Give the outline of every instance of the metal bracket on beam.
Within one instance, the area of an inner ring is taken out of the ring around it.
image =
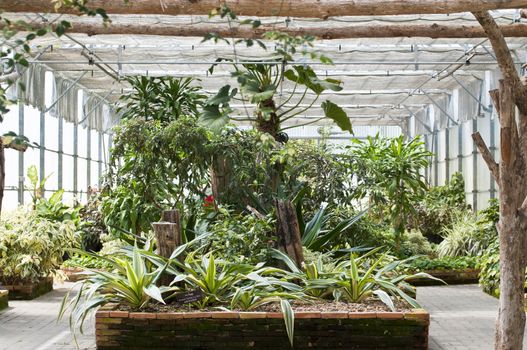
[[[422,125],[425,127],[425,128],[429,133],[433,133],[433,130],[424,122],[413,112],[405,105],[404,104],[402,105],[410,114],[410,115],[414,117],[416,121],[417,121]]]
[[[454,119],[453,119],[451,115],[446,111],[425,91],[423,91],[424,95],[443,113],[446,115],[449,120],[457,126],[458,124],[458,122]]]
[[[101,99],[100,100],[89,112],[85,112],[84,109],[85,106],[83,106],[83,112],[84,118],[77,123],[80,124],[84,122],[88,117],[88,116],[96,110],[103,102],[107,102],[106,99],[108,96],[114,92],[114,90],[111,90]]]
[[[488,113],[491,112],[491,109],[486,106],[482,104],[480,98],[478,98],[472,94],[467,87],[458,80],[455,76],[456,75],[452,75],[452,77],[462,88],[464,90],[477,102],[484,111]]]

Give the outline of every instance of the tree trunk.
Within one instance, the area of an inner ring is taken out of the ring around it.
[[[157,222],[152,224],[156,238],[157,248],[157,253],[161,256],[168,259],[173,253],[177,246],[181,245],[182,240],[181,235],[180,215],[178,210],[170,210],[162,212],[162,222]],[[173,277],[172,277],[164,273],[159,280],[159,284],[168,286],[172,281]]]
[[[228,159],[222,156],[214,156],[211,168],[211,186],[213,194],[215,201],[215,205],[223,199],[227,195],[228,197],[228,188],[229,190],[231,168]]]
[[[276,113],[276,106],[275,102],[272,98],[258,103],[258,109],[269,109],[273,111],[267,117],[260,111],[258,112],[255,126],[257,130],[263,133],[267,133],[271,135],[275,140],[279,141],[278,135],[280,128],[280,122],[279,118]]]
[[[0,139],[0,217],[1,219],[2,207],[3,199],[4,195],[5,183],[5,159],[3,143],[2,143]]]
[[[525,236],[527,228],[527,223],[524,217],[514,215],[510,217],[503,216],[500,220],[499,226],[500,242],[500,295],[499,312],[496,326],[495,345],[495,350],[521,350],[523,342],[525,326],[524,294],[525,276],[525,257],[526,253]]]
[[[331,16],[370,16],[416,14],[440,14],[465,12],[475,9],[481,11],[527,7],[527,1],[521,0],[500,1],[494,0],[458,0],[454,1],[438,0],[325,0],[270,0],[257,2],[253,0],[227,0],[223,1],[213,0],[172,0],[168,1],[152,0],[134,0],[127,3],[121,0],[91,0],[86,4],[90,8],[104,8],[108,14],[145,14],[168,15],[206,15],[223,3],[239,16],[298,17],[320,18],[325,19]],[[48,0],[0,0],[0,8],[6,12],[55,13],[55,3]],[[62,13],[79,13],[70,7],[62,6],[58,11]]]
[[[299,225],[295,209],[293,205],[290,201],[276,200],[277,222],[277,247],[288,255],[296,263],[298,267],[301,267],[304,260]]]
[[[500,248],[500,301],[498,317],[496,323],[495,350],[513,350],[522,349],[525,324],[524,294],[527,242],[527,210],[527,179],[525,175],[527,169],[526,154],[522,150],[520,139],[527,136],[519,133],[516,121],[516,114],[514,101],[513,84],[507,80],[500,80],[500,89],[490,92],[497,110],[500,122],[500,143],[501,161],[499,165],[494,161],[490,152],[482,140],[480,134],[475,134],[473,138],[499,187],[500,211],[500,219],[498,225]]]
[[[524,292],[525,272],[527,261],[527,179],[525,175],[527,171],[527,88],[523,86],[504,37],[492,16],[484,11],[472,12],[487,34],[491,43],[503,77],[499,89],[490,92],[499,117],[500,127],[500,143],[501,163],[497,164],[479,135],[472,135],[500,190],[500,219],[498,225],[500,248],[500,306],[496,325],[495,350],[522,350],[525,327]],[[517,119],[516,106],[520,113]]]

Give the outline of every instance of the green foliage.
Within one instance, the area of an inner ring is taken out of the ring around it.
[[[475,268],[479,258],[470,256],[452,257],[447,257],[440,258],[420,257],[415,259],[411,260],[406,264],[410,270],[417,271],[442,270],[461,270],[469,268]]]
[[[32,282],[54,273],[60,266],[65,251],[76,244],[75,227],[72,221],[57,222],[38,216],[36,212],[20,209],[10,215],[6,215],[0,223],[0,269],[1,273],[0,280],[4,283]]]
[[[92,270],[88,278],[81,282],[81,287],[76,297],[69,298],[71,290],[64,297],[59,313],[59,320],[70,310],[69,318],[72,328],[78,327],[82,328],[85,318],[98,307],[110,302],[115,302],[138,309],[144,308],[151,299],[164,303],[162,293],[171,290],[167,287],[157,287],[156,282],[164,271],[165,267],[155,267],[139,254],[139,250],[136,246],[132,252],[132,259],[114,257],[103,259],[113,267],[113,271]],[[96,254],[92,254],[93,257],[102,258]]]
[[[391,309],[395,309],[393,298],[401,298],[414,307],[419,307],[418,302],[406,293],[415,293],[415,289],[405,281],[415,278],[434,278],[424,273],[420,273],[413,275],[400,274],[396,269],[406,261],[393,261],[388,263],[386,253],[380,256],[376,255],[381,248],[376,248],[360,256],[355,253],[350,253],[349,258],[334,264],[323,264],[322,259],[312,262],[301,269],[285,254],[277,250],[273,250],[273,256],[285,263],[292,272],[290,278],[300,280],[306,294],[319,298],[332,298],[336,300],[343,300],[354,303],[359,303],[371,298],[376,298],[384,303]]]
[[[86,205],[80,209],[79,214],[78,232],[81,240],[81,248],[86,251],[99,251],[102,247],[101,236],[108,234],[108,230],[104,222],[104,218],[100,208],[101,204],[99,193],[94,193],[89,196]]]
[[[362,191],[361,195],[368,195],[371,203],[373,203],[380,216],[386,213],[395,232],[396,249],[399,250],[404,231],[411,217],[416,215],[416,204],[424,195],[427,188],[422,175],[422,170],[428,166],[431,154],[426,150],[422,141],[418,138],[406,142],[403,136],[391,139],[382,138],[378,135],[374,137],[370,137],[365,141],[356,140],[355,145],[350,151],[353,158],[353,164],[359,183],[359,187]]]
[[[51,175],[49,175],[41,180],[39,178],[36,166],[33,165],[28,168],[27,173],[28,178],[30,181],[30,186],[26,188],[30,193],[32,198],[33,208],[38,216],[48,219],[48,220],[60,222],[73,220],[77,225],[79,221],[79,214],[80,206],[72,207],[66,205],[62,202],[64,191],[62,188],[51,195],[49,199],[44,197],[44,185]]]
[[[220,196],[217,200],[234,208],[242,210],[249,205],[264,213],[269,212],[274,205],[274,198],[293,198],[302,188],[304,192],[303,205],[308,212],[315,212],[323,201],[333,205],[351,205],[353,198],[352,194],[354,189],[351,172],[345,161],[345,157],[338,152],[339,148],[328,145],[319,145],[313,142],[299,141],[291,141],[281,146],[272,137],[254,130],[243,131],[238,129],[228,128],[220,135],[211,139],[210,148],[214,155],[215,162],[223,163],[223,171],[228,181]]]
[[[302,206],[302,196],[297,196],[295,203],[299,222],[302,245],[308,249],[318,251],[327,251],[341,248],[345,248],[345,246],[341,246],[343,233],[358,221],[367,211],[364,211],[349,217],[337,223],[334,227],[330,228],[329,227],[328,223],[333,215],[326,213],[326,203],[323,203],[321,207],[309,221],[305,221]]]
[[[416,230],[405,231],[401,248],[401,254],[405,256],[426,255],[432,254],[433,249],[430,243],[423,235],[420,231]]]
[[[274,220],[271,215],[259,218],[256,215],[243,213],[237,214],[220,206],[220,210],[208,226],[207,230],[211,233],[206,240],[207,244],[213,247],[215,253],[222,257],[228,257],[233,260],[245,263],[255,264],[260,262],[269,260],[269,247],[274,240]]]
[[[123,123],[115,129],[114,144],[105,186],[101,194],[102,206],[105,222],[110,228],[118,227],[136,234],[150,229],[150,223],[158,220],[161,210],[168,208],[172,208],[179,204],[192,207],[203,200],[208,183],[208,175],[211,159],[207,146],[209,135],[206,130],[196,125],[195,118],[181,117],[165,126],[158,121],[147,121],[132,119]]]
[[[480,274],[479,283],[482,287],[485,292],[496,297],[500,296],[499,295],[500,273],[500,267],[499,262],[500,258],[499,251],[499,240],[495,240],[483,253],[479,261],[478,266],[481,270]]]
[[[469,206],[466,204],[465,195],[465,183],[461,173],[455,172],[445,186],[431,187],[417,207],[417,215],[413,217],[409,224],[409,227],[420,230],[427,238],[438,244],[442,239],[441,233],[444,229],[452,226],[455,216],[458,211],[462,211],[469,210]]]
[[[339,245],[343,247],[377,247],[382,246],[389,250],[393,251],[395,244],[393,230],[387,222],[380,222],[367,213],[358,219],[356,223],[345,230],[339,237],[340,242]],[[348,208],[336,207],[333,211],[334,219],[330,219],[330,225],[334,225],[339,221],[352,216],[356,215],[356,211],[352,208]]]
[[[199,107],[203,104],[205,97],[199,86],[193,86],[193,78],[155,77],[142,77],[129,77],[125,79],[132,86],[132,92],[120,96],[121,105],[118,110],[121,114],[123,120],[131,119],[154,120],[167,124],[184,116],[197,116]]]
[[[489,222],[484,218],[479,219],[478,216],[469,211],[465,211],[456,213],[451,227],[446,227],[443,232],[444,239],[437,247],[437,252],[440,257],[449,256],[453,257],[466,255],[471,256],[476,256],[481,254],[497,236],[497,232],[493,228],[494,224]]]
[[[63,262],[61,266],[63,267],[70,268],[94,269],[112,270],[113,265],[104,260],[95,258],[90,256],[87,256],[79,254],[73,254],[69,259]]]
[[[294,64],[289,67],[287,63],[293,61],[296,54],[308,56],[312,59],[317,59],[326,64],[332,64],[331,60],[313,49],[313,42],[315,38],[311,36],[293,36],[279,32],[272,31],[264,34],[265,39],[275,42],[273,59],[267,59],[259,63],[254,60],[250,62],[223,58],[218,58],[213,66],[208,71],[213,74],[215,66],[223,61],[233,62],[233,68],[232,77],[237,79],[240,89],[231,89],[230,85],[223,86],[215,97],[209,98],[205,104],[200,119],[202,123],[217,132],[231,120],[241,120],[232,116],[232,110],[229,103],[239,92],[241,100],[255,104],[254,116],[248,115],[240,119],[253,121],[259,131],[266,132],[278,140],[278,133],[291,127],[282,127],[282,123],[303,113],[316,104],[322,93],[327,90],[338,91],[342,90],[341,81],[329,78],[323,79],[318,77],[310,66]],[[325,117],[333,120],[342,130],[353,132],[351,124],[344,110],[331,101],[326,101],[321,104]],[[286,79],[294,84],[293,92],[284,98],[285,101],[279,104],[274,100],[278,92],[283,93],[282,87]],[[236,14],[224,6],[219,10],[213,13],[229,20],[237,18]],[[231,42],[215,34],[205,35],[204,41],[209,40]],[[242,39],[234,42],[234,47],[239,43],[244,43],[249,47],[256,42],[251,39]],[[242,25],[247,24],[258,27],[261,23],[250,19],[242,21]],[[303,89],[299,99],[293,99],[298,88]],[[267,51],[267,47],[262,41],[256,40],[260,47]],[[307,103],[308,107],[301,107],[301,103]],[[308,91],[316,96],[308,97]],[[266,62],[274,59],[275,64]],[[293,100],[293,106],[286,105]]]

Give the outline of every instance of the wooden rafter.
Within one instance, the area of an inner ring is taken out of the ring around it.
[[[215,33],[224,37],[259,39],[268,31],[276,30],[293,35],[311,35],[323,39],[372,38],[411,37],[446,38],[479,38],[486,37],[485,31],[479,26],[429,24],[425,25],[353,25],[341,27],[271,27],[263,26],[255,29],[248,26],[241,26],[230,28],[225,25],[200,24],[194,25],[169,24],[157,25],[149,25],[138,23],[114,23],[107,25],[100,23],[92,23],[73,21],[68,33],[84,33],[91,36],[96,35],[150,35],[188,37],[202,37],[210,33]],[[506,37],[527,37],[527,24],[502,25],[500,29]],[[33,24],[34,29],[44,28],[47,24]],[[21,26],[13,28],[20,30],[27,29]],[[6,24],[0,24],[0,29],[4,28]]]
[[[110,14],[148,14],[171,15],[205,15],[222,4],[227,4],[237,15],[256,16],[270,16],[324,18],[335,16],[401,15],[410,14],[441,14],[465,12],[477,9],[481,11],[527,7],[527,0],[512,0],[508,1],[498,0],[357,0],[353,1],[343,0],[268,0],[264,1],[242,0],[134,0],[126,3],[122,0],[90,0],[87,6],[95,8],[103,8]],[[0,0],[0,8],[5,12],[24,12],[47,13],[55,12],[54,3],[48,0]],[[76,13],[69,9],[62,7],[59,11],[65,13]]]

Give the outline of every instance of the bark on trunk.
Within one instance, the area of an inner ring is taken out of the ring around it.
[[[213,163],[211,169],[211,186],[213,194],[215,201],[215,205],[223,199],[228,194],[228,190],[230,182],[230,178],[231,168],[229,162],[225,157],[219,156],[214,156]]]
[[[261,132],[270,134],[274,139],[278,141],[278,135],[280,128],[280,122],[279,118],[276,113],[276,105],[273,99],[271,99],[264,101],[260,102],[257,109],[273,110],[267,117],[262,112],[258,112],[256,122],[256,129]]]
[[[177,246],[181,245],[182,240],[181,237],[181,228],[179,210],[169,210],[162,213],[162,222],[157,222],[152,224],[156,238],[157,248],[157,253],[161,256],[168,259],[176,248]],[[165,274],[160,277],[159,284],[168,286],[172,281],[174,277]]]
[[[301,267],[304,260],[299,225],[294,206],[290,201],[276,200],[277,220],[277,247],[284,252],[300,267]]]
[[[325,19],[331,16],[370,16],[416,14],[440,14],[464,12],[470,11],[476,8],[481,11],[527,7],[527,1],[521,0],[502,1],[494,0],[459,0],[455,1],[439,0],[357,0],[353,1],[345,0],[271,0],[256,2],[252,0],[227,0],[223,1],[213,0],[172,0],[168,1],[150,0],[134,0],[126,3],[121,0],[90,0],[86,6],[93,8],[104,8],[108,14],[146,14],[169,15],[207,15],[221,4],[225,4],[238,15],[249,16],[269,16],[321,18]],[[5,12],[55,13],[55,3],[48,0],[0,0],[0,7]],[[76,11],[63,5],[58,11],[62,13],[79,13]]]
[[[2,206],[4,194],[5,180],[5,159],[3,143],[1,141],[0,143],[0,218],[1,216],[2,210]]]
[[[516,215],[509,217],[502,217],[499,224],[500,244],[500,296],[499,313],[497,321],[495,339],[495,350],[521,350],[523,342],[525,325],[524,295],[525,275],[525,265],[526,245],[525,247],[526,220]]]
[[[489,37],[503,77],[499,89],[490,92],[499,116],[500,128],[500,145],[501,161],[498,166],[479,135],[474,135],[474,139],[500,189],[500,220],[498,225],[500,248],[500,304],[495,337],[495,350],[518,350],[522,349],[525,326],[524,293],[525,273],[527,261],[527,179],[525,175],[527,170],[527,89],[522,84],[506,42],[498,26],[491,15],[484,11],[473,13]],[[520,112],[517,119],[516,106]]]

